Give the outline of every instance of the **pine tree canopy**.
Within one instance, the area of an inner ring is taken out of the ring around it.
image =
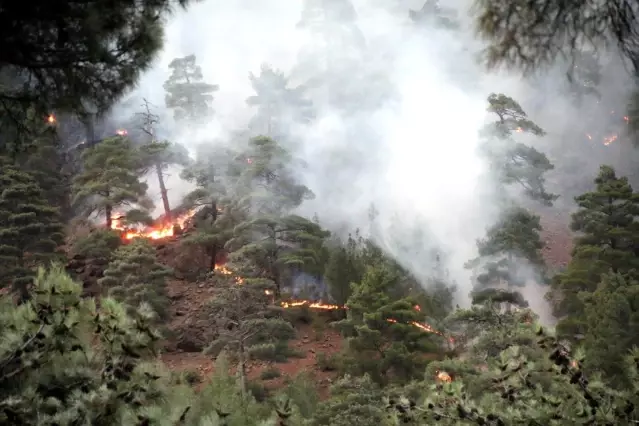
[[[639,69],[639,58],[636,48],[639,38],[638,11],[624,0],[618,0],[602,3],[574,0],[558,3],[547,0],[532,2],[508,2],[504,0],[481,0],[477,5],[477,23],[480,35],[487,39],[489,44],[485,52],[487,63],[490,67],[505,65],[519,68],[526,72],[532,72],[542,67],[547,66],[563,56],[575,57],[586,40],[596,47],[608,46],[612,42],[632,64],[635,70]]]
[[[120,0],[108,3],[80,3],[54,0],[54,1],[32,3],[27,9],[18,3],[6,4],[0,13],[2,56],[2,92],[3,124],[22,131],[29,130],[22,127],[22,121],[29,116],[27,111],[34,108],[42,123],[51,111],[73,111],[82,115],[93,110],[100,112],[107,110],[126,90],[136,83],[142,71],[148,68],[163,44],[163,20],[177,5],[185,7],[190,1],[142,1]]]
[[[13,290],[18,291],[23,299],[27,296],[28,287],[32,280],[34,268],[39,265],[46,264],[57,257],[56,251],[63,241],[64,237],[58,210],[47,203],[39,186],[32,176],[15,168],[8,159],[0,158],[0,223],[4,224],[0,231],[0,281],[4,283],[12,283]]]

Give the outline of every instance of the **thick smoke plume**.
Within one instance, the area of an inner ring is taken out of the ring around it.
[[[477,153],[480,128],[487,122],[486,99],[490,93],[503,93],[519,101],[534,121],[549,133],[543,140],[525,140],[546,152],[555,164],[550,190],[565,195],[554,209],[571,209],[571,197],[585,188],[575,188],[580,181],[591,182],[598,164],[605,160],[614,164],[625,148],[621,144],[605,146],[598,140],[589,140],[583,135],[610,127],[609,109],[623,110],[624,77],[614,61],[603,70],[602,91],[614,97],[598,100],[590,98],[578,105],[566,96],[568,63],[525,80],[519,75],[502,71],[487,73],[476,60],[482,44],[476,39],[468,13],[470,2],[459,1],[454,5],[460,20],[460,29],[451,31],[432,24],[413,24],[408,11],[420,9],[424,2],[353,0],[357,17],[354,23],[362,37],[360,46],[354,49],[355,37],[323,48],[312,31],[297,28],[304,2],[244,0],[229,2],[208,0],[176,15],[167,28],[166,49],[129,99],[114,114],[124,121],[134,113],[142,97],[154,103],[161,118],[159,135],[193,148],[200,143],[228,143],[233,133],[244,129],[255,112],[244,101],[253,94],[248,73],[259,74],[263,62],[290,75],[292,85],[303,84],[329,62],[335,71],[330,86],[344,96],[342,102],[328,101],[330,95],[318,88],[309,95],[319,113],[310,125],[289,125],[289,148],[308,165],[298,171],[300,178],[315,192],[316,198],[302,206],[303,213],[317,214],[323,224],[333,230],[345,232],[357,228],[374,234],[380,244],[422,280],[432,275],[435,265],[433,250],[443,250],[445,263],[460,289],[459,296],[465,299],[469,290],[469,275],[462,265],[476,254],[475,242],[499,216],[493,193],[482,178],[487,166]],[[168,64],[173,58],[195,54],[208,82],[221,86],[212,107],[217,111],[206,126],[196,129],[177,126],[164,106],[163,83],[169,75]],[[175,172],[169,182],[172,197],[177,200],[187,189]],[[330,23],[338,34],[344,28],[343,14],[337,14]],[[370,209],[375,209],[375,219],[371,224]],[[598,160],[589,159],[594,152]]]

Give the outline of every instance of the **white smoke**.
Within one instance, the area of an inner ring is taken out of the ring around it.
[[[469,1],[458,1],[463,30],[455,32],[411,26],[407,10],[420,8],[424,1],[384,2],[372,0],[354,0],[359,26],[368,46],[364,61],[339,76],[343,90],[359,89],[361,112],[347,115],[340,111],[324,108],[312,125],[295,128],[296,145],[290,148],[309,165],[299,172],[301,179],[316,193],[316,199],[301,207],[304,212],[317,215],[325,225],[335,229],[344,225],[366,231],[369,227],[368,210],[373,204],[379,213],[377,220],[380,243],[421,279],[428,277],[432,267],[428,253],[435,247],[442,247],[447,254],[448,266],[460,289],[459,298],[466,299],[470,284],[468,273],[461,265],[476,254],[475,242],[496,219],[499,212],[490,191],[481,178],[487,166],[477,153],[478,131],[486,122],[486,98],[491,92],[502,93],[517,99],[528,112],[538,111],[532,118],[549,131],[551,142],[535,142],[539,146],[557,145],[569,122],[578,122],[579,112],[558,94],[560,84],[547,84],[544,76],[535,77],[534,87],[544,87],[543,92],[533,91],[532,83],[515,74],[485,72],[475,59],[480,48],[467,15]],[[309,46],[312,35],[296,27],[304,2],[245,0],[230,2],[207,0],[177,14],[168,25],[165,48],[153,69],[144,75],[132,98],[146,98],[159,108],[162,119],[162,131],[171,139],[192,148],[199,143],[220,143],[245,125],[254,112],[246,106],[245,99],[253,93],[248,78],[249,72],[258,73],[263,62],[294,75],[298,83],[314,70],[298,66],[301,52]],[[169,77],[168,64],[173,58],[195,54],[207,81],[221,86],[213,105],[216,115],[206,128],[188,129],[179,127],[164,108],[163,82]],[[426,236],[407,250],[397,248],[394,235],[403,231],[408,234],[421,227],[426,227]],[[188,189],[174,173],[168,184],[174,201]],[[393,95],[380,103],[374,95],[390,88]],[[335,52],[341,46],[331,46],[332,54],[348,58],[351,51]],[[133,110],[122,107],[116,113],[122,117],[131,115]],[[319,106],[326,106],[318,94],[313,100]],[[547,81],[557,82],[556,74]],[[377,79],[365,79],[373,74]]]

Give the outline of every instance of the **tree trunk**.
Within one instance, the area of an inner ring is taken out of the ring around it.
[[[106,225],[107,229],[111,229],[112,227],[112,206],[109,204],[108,203],[105,207]]]
[[[243,342],[239,344],[238,363],[238,370],[240,378],[240,384],[242,395],[245,399],[248,393],[246,375],[246,363],[244,350],[245,350]]]
[[[155,164],[156,173],[158,178],[159,184],[163,205],[165,212],[165,221],[169,224],[172,220],[170,206],[169,204],[167,191],[164,180],[161,165],[159,162]]]

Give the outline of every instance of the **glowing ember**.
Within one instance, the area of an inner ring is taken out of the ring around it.
[[[618,139],[618,135],[615,134],[608,137],[604,138],[604,140],[603,144],[607,146],[608,145],[609,145]]]
[[[447,372],[443,371],[438,371],[436,374],[436,379],[442,382],[448,382],[448,383],[452,382],[452,378]]]
[[[195,215],[196,211],[195,209],[179,216],[171,223],[162,223],[142,229],[129,229],[124,227],[122,223],[123,216],[119,215],[113,218],[111,228],[115,230],[119,230],[123,232],[123,238],[127,240],[140,237],[157,240],[174,236],[176,226],[183,228],[188,221]]]
[[[55,124],[57,120],[54,114],[49,114],[46,120],[48,124]]]
[[[321,301],[315,302],[308,300],[290,300],[288,301],[281,301],[280,306],[285,309],[299,307],[304,307],[311,309],[330,311],[339,310],[348,310],[348,306],[322,303]],[[244,279],[238,276],[230,269],[223,265],[216,265],[214,269],[217,272],[223,275],[232,276],[236,283],[240,285],[244,283]],[[441,332],[437,331],[433,327],[426,323],[422,323],[414,321],[409,323],[424,332],[433,333],[441,336],[445,336]],[[265,290],[265,294],[271,296],[273,295],[273,291],[269,290]],[[421,312],[421,307],[418,305],[414,305],[414,310]],[[394,319],[386,319],[390,323],[397,323],[398,321]],[[454,339],[448,338],[451,343],[454,342]]]
[[[216,264],[214,268],[215,271],[223,275],[234,275],[233,271],[230,270],[230,269],[223,265],[218,265]],[[243,278],[238,276],[234,276],[234,279],[237,284],[241,284],[245,283]],[[267,289],[265,294],[269,294]]]
[[[118,129],[116,132],[117,135],[120,136],[124,136],[128,135],[128,134],[127,130],[123,129]]]

